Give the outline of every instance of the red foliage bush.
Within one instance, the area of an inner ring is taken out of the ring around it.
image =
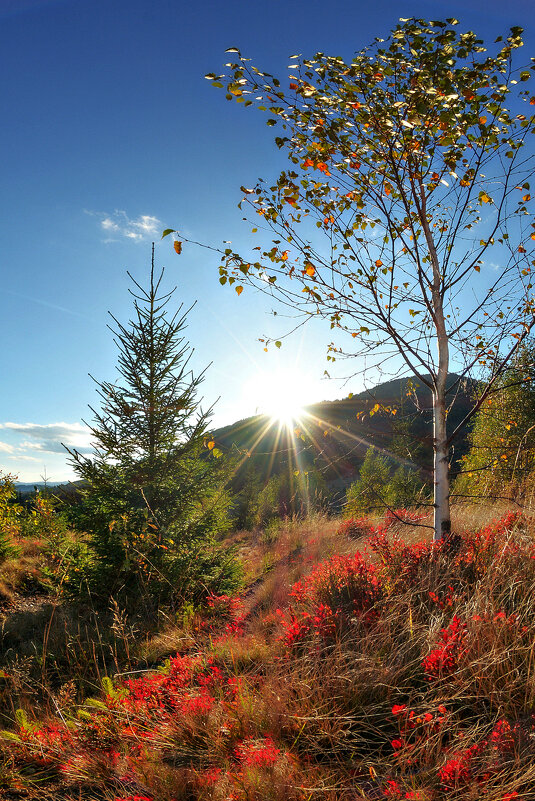
[[[385,529],[379,529],[370,536],[367,543],[371,550],[379,556],[381,563],[383,575],[389,579],[393,586],[400,585],[404,588],[416,586],[422,570],[428,571],[430,565],[437,560],[444,547],[442,543],[426,542],[418,542],[414,544],[406,544],[399,535],[388,535]]]
[[[380,613],[375,607],[383,599],[383,589],[375,566],[366,561],[359,552],[352,556],[336,556],[317,565],[307,577],[294,585],[290,594],[298,611],[291,607],[287,613],[281,613],[284,631],[281,638],[289,647],[303,641],[310,634],[316,635],[325,641],[334,638],[341,629],[355,619],[366,625],[372,624]]]
[[[272,766],[280,759],[281,755],[280,749],[276,748],[273,740],[269,737],[265,737],[259,740],[247,740],[238,744],[235,749],[235,755],[239,762],[247,766],[266,767]]]
[[[460,661],[466,652],[466,641],[467,625],[455,615],[448,627],[442,629],[440,633],[442,642],[430,652],[428,656],[424,659],[423,666],[428,679],[436,679],[451,676],[458,670]]]

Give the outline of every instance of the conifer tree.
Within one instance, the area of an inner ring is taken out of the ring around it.
[[[455,489],[456,494],[463,495],[485,496],[490,492],[503,489],[504,483],[518,487],[535,467],[535,343],[530,338],[520,350],[509,369],[500,379],[497,392],[483,403],[476,416],[470,436],[470,451],[463,459],[461,472],[456,482]]]
[[[153,246],[149,288],[145,289],[128,273],[133,283],[134,315],[126,326],[111,315],[114,325],[110,326],[118,349],[118,381],[96,382],[102,404],[89,425],[95,453],[88,458],[75,450],[69,451],[74,469],[87,486],[81,522],[90,535],[94,560],[82,577],[96,595],[119,593],[134,596],[142,585],[151,596],[167,599],[186,597],[225,579],[228,565],[215,547],[215,537],[227,524],[228,497],[224,489],[225,467],[206,430],[212,409],[202,411],[197,393],[205,373],[195,376],[190,367],[192,349],[183,334],[189,309],[184,312],[182,305],[172,314],[168,309],[175,290],[166,293],[161,290],[164,271],[155,275]]]
[[[346,496],[347,506],[346,510],[349,515],[356,515],[368,512],[372,510],[386,507],[385,491],[389,482],[390,469],[387,458],[383,456],[374,448],[370,447],[367,451],[360,469],[359,479],[352,484],[347,491]]]

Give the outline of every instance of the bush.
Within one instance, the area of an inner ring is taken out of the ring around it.
[[[13,476],[9,474],[2,474],[0,471],[0,563],[10,557],[15,556],[19,553],[19,549],[14,540],[21,535],[21,522],[23,518],[23,509],[19,504],[15,503],[16,493]]]

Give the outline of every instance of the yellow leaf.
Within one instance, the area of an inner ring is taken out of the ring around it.
[[[481,195],[480,199],[482,203],[487,203],[491,202],[491,198],[489,197],[487,193],[483,192]]]
[[[173,247],[174,247],[175,252],[179,255],[181,254],[182,248],[182,242],[178,241],[174,241]]]
[[[240,295],[241,294],[243,290],[243,286],[240,285],[235,288],[238,295]]]

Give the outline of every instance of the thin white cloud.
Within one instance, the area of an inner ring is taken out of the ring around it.
[[[0,441],[0,452],[5,453],[11,454],[15,451],[14,446],[13,446],[7,443]]]
[[[63,444],[75,448],[83,453],[91,452],[90,441],[90,433],[87,427],[79,423],[70,424],[62,422],[47,424],[23,423],[6,422],[0,425],[0,429],[8,430],[28,438],[18,444],[16,451],[18,456],[28,451],[34,451],[66,454]],[[10,452],[14,453],[15,449]]]
[[[38,463],[42,464],[42,459],[37,457],[31,456],[21,452],[17,449],[15,456],[17,461],[21,461]]]
[[[122,237],[138,242],[144,241],[158,235],[161,231],[163,226],[160,220],[156,216],[146,214],[140,215],[136,218],[130,218],[124,210],[116,210],[112,213],[86,211],[87,213],[100,219],[100,228],[109,236],[105,241],[116,241]]]

